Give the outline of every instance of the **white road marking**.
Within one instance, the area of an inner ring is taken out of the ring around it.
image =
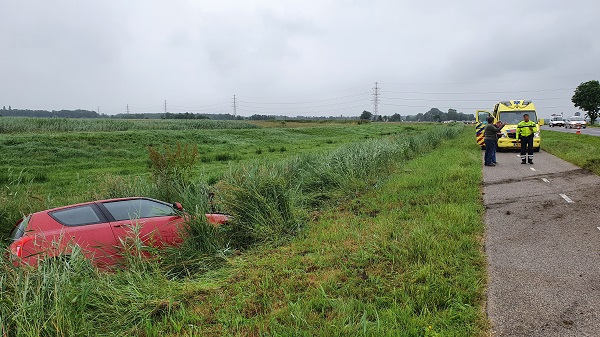
[[[531,167],[529,168],[533,171],[536,171],[535,168]]]
[[[564,194],[559,194],[566,202],[570,203],[574,203],[575,202],[566,195]]]
[[[516,158],[520,158],[520,154],[515,155],[518,157]]]
[[[596,227],[599,229],[600,231],[600,227]]]
[[[549,180],[546,178],[541,178],[542,180],[543,181],[547,183],[549,183]]]

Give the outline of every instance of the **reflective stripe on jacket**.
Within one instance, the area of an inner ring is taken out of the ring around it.
[[[532,121],[527,122],[523,121],[522,121],[518,123],[517,128],[517,139],[520,137],[524,137],[529,136],[533,134],[537,131],[536,128],[536,124]]]

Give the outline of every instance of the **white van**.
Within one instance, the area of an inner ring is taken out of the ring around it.
[[[563,127],[565,126],[565,122],[563,118],[559,116],[555,116],[551,118],[549,122],[549,126],[552,127],[558,126]]]

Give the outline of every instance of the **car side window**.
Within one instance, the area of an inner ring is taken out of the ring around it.
[[[135,199],[131,200],[125,200],[103,203],[107,210],[109,211],[116,221],[129,220],[134,219],[167,216],[176,214],[172,207],[168,205],[151,200],[145,199]]]
[[[96,211],[95,206],[91,205],[83,205],[55,211],[49,213],[49,215],[60,223],[65,226],[78,226],[101,223],[103,221],[100,217]]]

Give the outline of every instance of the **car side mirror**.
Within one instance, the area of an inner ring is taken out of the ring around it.
[[[173,205],[173,209],[174,208],[179,211],[183,211],[183,207],[179,202],[175,202]]]

